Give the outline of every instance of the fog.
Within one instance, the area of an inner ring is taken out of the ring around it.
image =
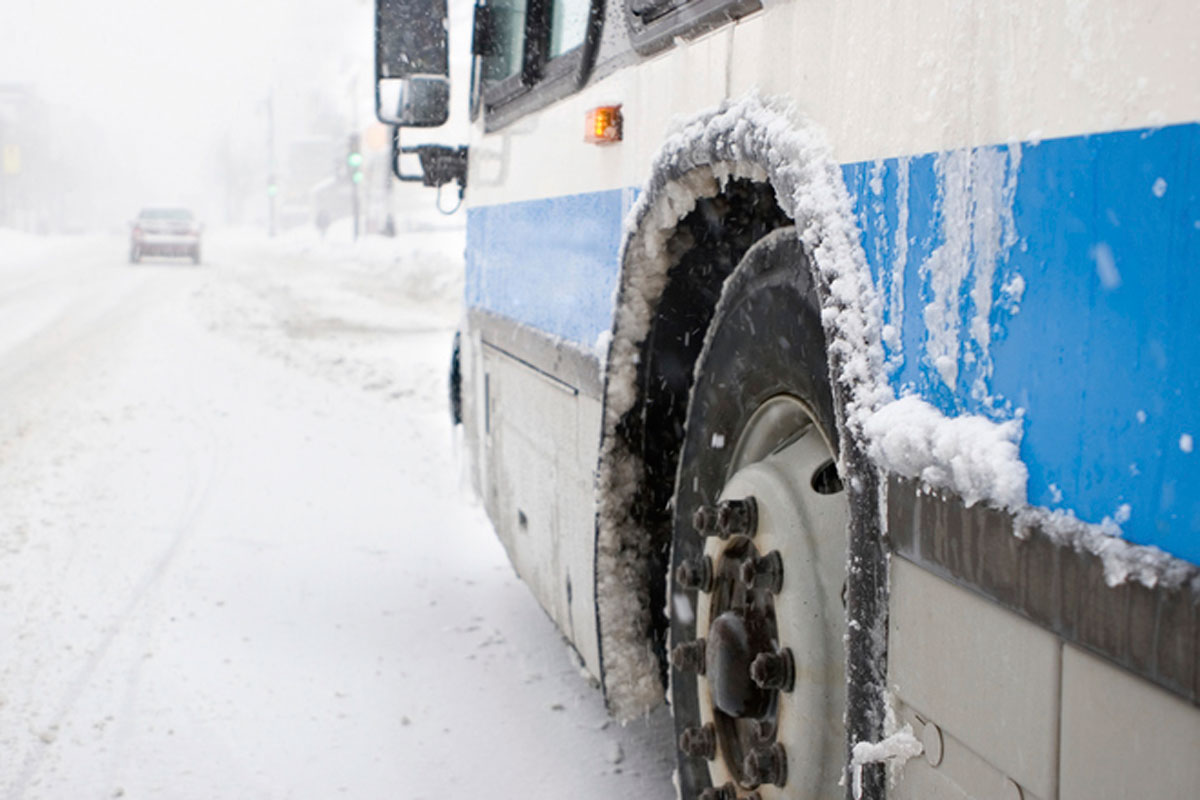
[[[370,0],[207,0],[202,3],[164,3],[157,0],[45,3],[34,0],[3,0],[0,17],[0,226],[50,233],[117,230],[144,205],[187,205],[212,224],[263,226],[269,218],[268,180],[273,163],[280,221],[302,222],[316,213],[313,201],[320,183],[336,181],[337,162],[351,133],[362,134],[369,164],[382,164],[387,132],[374,126],[372,106],[372,5]],[[386,187],[386,168],[376,166],[377,186]]]

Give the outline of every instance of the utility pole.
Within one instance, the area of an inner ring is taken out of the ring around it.
[[[358,90],[359,76],[357,71],[352,78],[350,95],[351,105],[352,133],[350,145],[349,165],[350,169],[352,200],[354,232],[354,241],[358,240],[360,228],[360,185],[363,175],[361,169],[362,163],[360,129],[358,106]]]
[[[20,140],[14,120],[18,118],[19,105],[25,98],[25,94],[20,87],[0,83],[0,226],[15,226],[15,220],[9,220],[10,206],[17,205],[15,188],[22,169]]]
[[[0,228],[8,224],[7,218],[8,214],[8,186],[10,182],[10,177],[8,164],[11,145],[7,143],[5,127],[3,123],[3,118],[0,118],[0,147],[4,151],[0,155]]]
[[[268,95],[267,102],[267,131],[268,167],[267,190],[269,209],[268,228],[269,236],[274,237],[276,233],[276,197],[278,190],[276,171],[274,102],[274,92],[272,87]]]
[[[360,199],[359,185],[363,179],[362,165],[363,161],[361,150],[361,139],[358,133],[353,133],[348,137],[346,162],[352,201],[354,239],[358,240],[360,224]]]

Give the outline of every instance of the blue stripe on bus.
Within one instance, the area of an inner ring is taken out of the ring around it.
[[[468,306],[486,309],[592,350],[600,336],[610,330],[623,220],[635,200],[636,191],[628,189],[559,197],[468,210],[465,299]]]
[[[907,266],[904,272],[903,363],[891,378],[897,389],[916,392],[948,414],[978,413],[1004,419],[1023,408],[1025,424],[1021,455],[1029,469],[1029,502],[1072,511],[1089,522],[1122,517],[1121,506],[1128,504],[1130,517],[1122,526],[1129,541],[1153,545],[1200,564],[1200,452],[1187,452],[1200,433],[1200,251],[1200,125],[1057,139],[1020,147],[1011,199],[1015,241],[997,257],[991,285],[996,302],[989,313],[990,363],[965,334],[952,390],[923,351],[928,335],[923,313],[936,294],[919,266],[946,242],[946,185],[938,176],[937,154],[907,159],[908,196],[899,198],[901,161],[846,166],[843,173],[856,202],[868,260],[886,296],[898,254],[894,237],[902,201],[907,201]],[[1004,147],[974,150],[975,161],[1014,167],[1014,150]],[[971,279],[962,284],[955,307],[964,330],[974,313]],[[1019,274],[1026,288],[1018,302],[1004,296],[1001,288]],[[986,389],[981,397],[971,394],[975,385]]]
[[[846,165],[842,171],[857,210],[866,255],[882,295],[889,297],[902,253],[903,311],[896,320],[889,308],[884,322],[897,328],[891,380],[897,390],[917,393],[949,415],[978,412],[1000,420],[1024,413],[1021,455],[1029,469],[1029,501],[1036,505],[1072,510],[1089,523],[1130,513],[1122,526],[1128,539],[1200,564],[1200,451],[1187,452],[1200,437],[1200,232],[1200,124],[1074,137],[1027,144]],[[635,194],[623,190],[473,209],[469,212],[466,301],[588,348],[610,327],[622,223]],[[926,310],[938,302],[958,328],[952,368],[939,370],[932,359]],[[978,302],[975,278],[988,275],[992,298],[982,339],[969,333]],[[965,275],[949,296],[921,266],[932,259]],[[1010,238],[1003,241],[1005,219],[1011,219]],[[992,224],[1000,224],[998,237],[986,236]]]

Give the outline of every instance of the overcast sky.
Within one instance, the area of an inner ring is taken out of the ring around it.
[[[39,0],[0,0],[0,82],[31,85],[40,97],[57,106],[70,143],[116,165],[109,175],[126,177],[113,193],[127,203],[140,194],[150,203],[198,193],[203,182],[213,183],[213,155],[225,140],[265,162],[266,136],[265,98],[274,90],[277,116],[277,140],[283,144],[320,106],[345,116],[347,129],[356,113],[361,126],[371,122],[372,40],[372,5],[370,0],[206,0],[186,3],[157,0],[68,0],[56,3]]]

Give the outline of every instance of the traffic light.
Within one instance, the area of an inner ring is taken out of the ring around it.
[[[360,138],[358,134],[353,134],[349,137],[346,161],[350,178],[356,184],[362,181],[363,175],[361,168],[363,161],[361,150]]]

